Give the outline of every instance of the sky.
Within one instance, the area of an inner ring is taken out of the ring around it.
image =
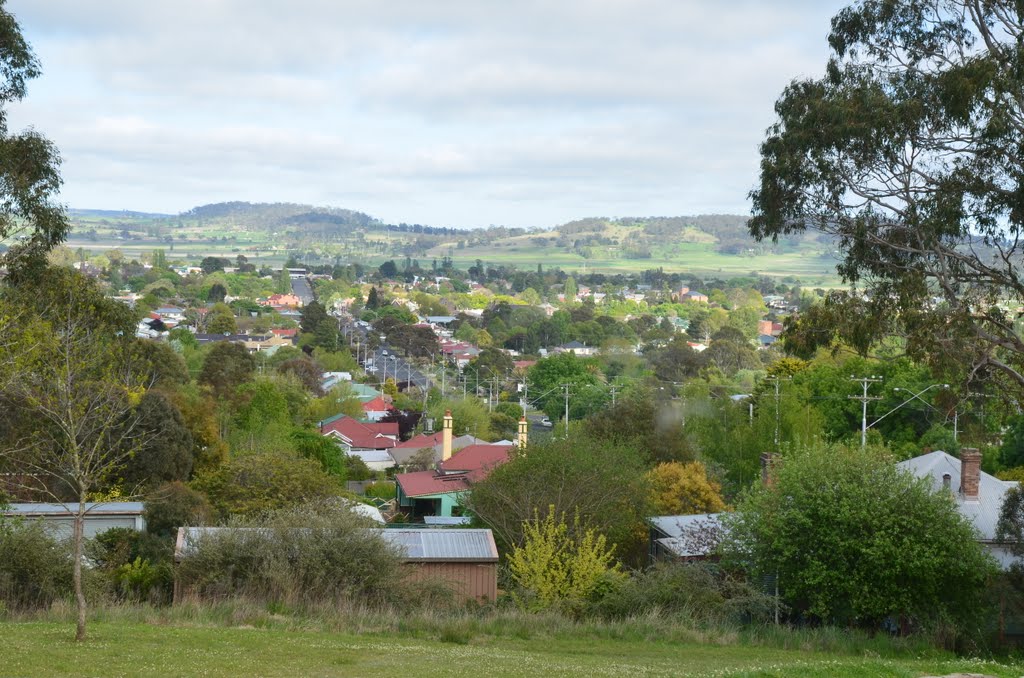
[[[382,220],[463,228],[489,226],[548,227],[579,218],[750,212],[747,195],[757,182],[758,148],[781,90],[794,78],[821,77],[828,57],[828,21],[845,3],[832,0],[431,0],[186,0],[141,2],[137,0],[6,0],[43,65],[43,75],[30,83],[27,98],[9,109],[12,130],[33,126],[57,144],[63,159],[61,201],[70,207],[178,213],[197,205],[232,200],[305,203],[359,210]]]

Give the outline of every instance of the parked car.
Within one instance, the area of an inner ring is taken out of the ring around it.
[[[545,417],[540,420],[539,425],[543,427],[551,428],[553,427],[553,423],[549,417]]]

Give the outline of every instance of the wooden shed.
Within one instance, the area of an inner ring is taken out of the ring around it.
[[[464,600],[475,600],[479,602],[495,601],[497,594],[497,572],[498,554],[491,530],[487,529],[465,529],[422,528],[418,529],[384,529],[381,535],[402,549],[405,554],[404,562],[410,577],[416,580],[431,580],[442,581],[450,587],[456,595]]]

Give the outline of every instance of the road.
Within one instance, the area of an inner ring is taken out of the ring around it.
[[[304,306],[315,300],[315,296],[307,278],[291,278],[291,286],[293,294],[299,297]]]
[[[397,384],[403,384],[407,382],[421,389],[429,388],[432,382],[430,378],[400,356],[396,355],[392,349],[385,345],[370,354],[370,358],[373,362],[372,368],[365,370],[382,382],[385,378],[394,379]]]

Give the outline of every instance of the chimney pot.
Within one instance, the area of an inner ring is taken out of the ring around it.
[[[442,443],[442,461],[448,460],[452,454],[452,436],[453,420],[450,409],[445,412],[443,420]]]
[[[520,449],[525,449],[528,441],[528,431],[529,425],[525,416],[522,416],[518,424],[518,430],[517,443]]]
[[[977,501],[979,497],[981,455],[978,449],[974,448],[963,448],[960,455],[961,461],[961,482],[960,491],[966,501]]]

